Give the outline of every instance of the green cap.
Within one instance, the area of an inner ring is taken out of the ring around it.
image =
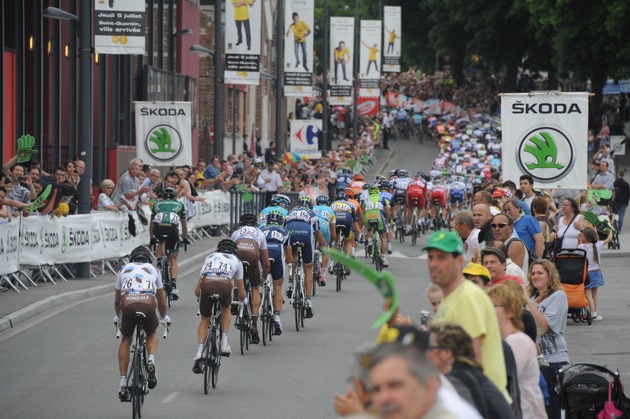
[[[422,250],[437,249],[449,253],[453,253],[464,254],[465,252],[463,243],[460,237],[455,233],[444,230],[439,230],[428,237],[427,245]]]

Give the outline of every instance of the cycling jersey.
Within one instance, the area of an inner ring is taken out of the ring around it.
[[[163,288],[161,273],[150,263],[132,263],[125,264],[117,275],[115,289],[121,291],[121,295],[145,292],[155,294],[156,290]]]
[[[341,174],[337,176],[336,191],[343,190],[349,187],[350,183],[351,181],[352,183],[352,177],[349,175],[345,174]]]
[[[179,201],[178,200],[168,200],[158,201],[153,205],[152,212],[152,218],[155,225],[171,225],[177,227],[180,225],[180,220],[186,218],[186,210],[184,204]]]
[[[425,204],[425,197],[427,185],[425,183],[422,179],[417,178],[412,180],[409,184],[407,190],[407,203],[408,207],[414,206],[414,201],[418,202],[417,203],[417,207],[424,208]]]
[[[400,191],[404,193],[409,185],[409,184],[413,179],[409,177],[404,177],[406,178],[398,178],[393,182],[393,186],[394,194],[396,194],[396,192]]]
[[[448,188],[444,185],[434,185],[430,192],[430,204],[433,205],[437,202],[440,207],[446,207],[446,198],[448,194]]]
[[[310,263],[313,261],[314,249],[314,236],[319,229],[319,225],[318,218],[314,211],[307,209],[309,208],[299,207],[290,211],[286,219],[286,227],[290,235],[290,244],[294,245],[299,243],[303,245],[302,252],[304,263]]]
[[[362,190],[364,184],[365,186],[365,182],[361,181],[352,181],[349,186],[353,191],[356,197]]]
[[[267,222],[266,218],[269,213],[273,211],[278,211],[282,213],[285,219],[288,213],[288,210],[283,207],[279,205],[275,205],[277,206],[272,206],[266,207],[259,213],[258,220],[259,228],[261,228],[265,226]]]
[[[364,201],[364,220],[366,228],[370,229],[373,224],[376,223],[378,234],[384,234],[386,222],[384,212],[388,205],[387,201],[381,196],[373,195],[369,195],[367,200]]]
[[[453,206],[458,202],[463,203],[466,186],[463,182],[459,181],[454,181],[449,184],[450,196],[450,202]]]
[[[273,260],[270,267],[270,272],[272,279],[277,280],[284,278],[285,264],[285,259],[284,248],[289,242],[289,233],[287,229],[281,226],[275,225],[267,225],[261,229],[265,235],[267,243],[269,255],[269,258]]]
[[[156,291],[163,288],[162,280],[160,272],[150,263],[134,263],[133,262],[125,265],[119,272],[117,276],[115,287],[121,294],[119,315],[120,319],[119,325],[121,332],[125,337],[133,336],[137,320],[135,316],[138,312],[144,313],[145,317],[142,322],[145,331],[149,334],[155,331],[159,323],[158,317]]]
[[[262,275],[262,265],[260,261],[260,250],[267,250],[267,244],[264,233],[258,227],[250,226],[242,226],[232,233],[231,239],[235,241],[237,246],[237,252],[236,257],[250,266],[247,272],[247,276],[250,282],[253,287],[257,286],[261,283]]]
[[[421,125],[423,121],[422,122],[422,118],[420,114],[414,113],[413,115],[413,119],[414,125]]]
[[[336,221],[336,226],[338,230],[341,230],[344,237],[349,238],[352,236],[353,230],[353,224],[357,218],[356,210],[355,206],[350,203],[346,200],[337,200],[332,203],[331,207],[335,213]]]
[[[336,218],[335,213],[331,207],[323,205],[316,205],[313,209],[317,216],[319,220],[319,226],[325,239],[326,243],[330,243],[331,234],[330,231],[330,223],[336,223]]]
[[[243,280],[243,266],[240,260],[237,256],[225,253],[214,252],[207,256],[200,271],[200,277],[214,280],[231,281],[232,279],[239,280]]]

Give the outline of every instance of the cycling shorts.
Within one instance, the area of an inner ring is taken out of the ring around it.
[[[450,203],[453,205],[464,202],[464,191],[462,190],[452,190],[450,194]]]
[[[407,191],[397,190],[395,190],[394,193],[393,197],[393,201],[394,203],[404,205],[406,201],[406,195]]]
[[[123,336],[128,337],[132,337],[138,320],[134,317],[137,312],[141,312],[146,316],[142,321],[144,330],[148,334],[155,332],[159,323],[157,308],[157,299],[152,293],[138,292],[136,293],[127,293],[121,296],[120,315],[120,329]]]
[[[368,230],[371,230],[373,224],[377,225],[377,230],[379,235],[386,233],[386,224],[385,218],[383,214],[380,210],[370,210],[366,211],[365,220],[365,225]]]
[[[343,236],[347,241],[353,237],[353,222],[348,218],[340,220],[341,219],[337,218],[336,227],[336,231],[338,236]]]
[[[331,236],[330,231],[330,227],[328,223],[325,224],[320,222],[320,231],[321,231],[325,241],[328,245],[330,242]]]
[[[243,263],[244,273],[244,278],[248,279],[252,287],[260,286],[262,275],[262,266],[260,262],[260,255],[258,251],[254,252],[249,250],[245,250],[239,249],[236,255]],[[238,247],[239,242],[238,240],[237,245]]]
[[[410,187],[407,191],[407,206],[410,208],[416,206],[420,209],[425,208],[425,196],[422,189],[418,187]],[[414,200],[417,200],[417,205],[414,205]]]
[[[290,230],[290,237],[289,241],[294,250],[294,255],[298,253],[294,249],[298,243],[302,245],[302,256],[304,264],[308,264],[313,262],[314,252],[314,246],[313,235],[311,231],[301,230]]]
[[[177,253],[179,250],[179,232],[178,227],[171,224],[157,224],[153,226],[153,235],[157,240],[159,242],[164,242],[167,253]]]
[[[430,196],[430,204],[433,205],[438,201],[438,205],[442,207],[446,207],[446,202],[445,191],[441,189],[436,189],[431,191]]]
[[[214,294],[218,294],[220,303],[223,308],[227,308],[231,306],[232,300],[232,292],[233,288],[232,281],[211,279],[209,278],[202,278],[201,290],[199,298],[199,310],[201,315],[208,318],[211,314],[212,304],[212,300],[208,297]]]
[[[285,271],[284,252],[283,244],[278,242],[268,242],[267,245],[268,246],[269,258],[274,260],[270,266],[270,273],[273,280],[279,280],[284,278]]]

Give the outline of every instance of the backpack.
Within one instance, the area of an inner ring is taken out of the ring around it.
[[[527,274],[529,266],[535,261],[537,260],[535,253],[531,251],[528,247],[525,242],[520,239],[515,237],[512,237],[505,242],[506,250],[509,254],[509,248],[512,242],[517,241],[521,242],[523,245],[527,254],[524,259],[523,271]]]

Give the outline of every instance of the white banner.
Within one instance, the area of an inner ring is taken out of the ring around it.
[[[157,166],[168,166],[189,164],[192,160],[192,129],[191,102],[134,102],[135,108],[136,142],[136,148],[137,156],[142,159],[144,163]]]
[[[533,176],[535,187],[544,188],[575,189],[585,189],[587,184],[587,143],[585,139],[588,127],[588,93],[533,92],[518,94],[503,94],[501,106],[502,139],[502,159],[503,179],[518,182],[520,175],[527,174]]]
[[[322,120],[316,119],[311,120],[295,120],[291,121],[291,136],[290,140],[291,152],[297,153],[310,159],[317,159],[321,158],[321,152],[319,149],[318,137],[322,130]]]
[[[312,32],[314,24],[314,7],[313,0],[286,0],[285,5],[285,23],[284,58],[284,96],[312,97],[312,75],[315,70],[313,66],[313,50],[314,36]]]
[[[261,26],[261,16],[262,0],[226,0],[225,11],[225,64],[224,83],[229,84],[239,84],[258,85],[260,78]]]
[[[361,22],[360,43],[361,41],[359,74],[360,78],[360,84],[359,95],[362,97],[380,97],[380,84],[381,52],[382,48],[381,41],[381,20],[362,20]]]
[[[0,275],[2,275],[14,272],[18,270],[19,250],[19,243],[20,223],[19,218],[12,218],[13,221],[0,225]]]
[[[127,54],[144,55],[145,51],[145,0],[94,0],[94,52],[102,54],[115,54],[122,55]]]
[[[331,17],[330,22],[330,68],[329,72],[330,82],[330,95],[329,104],[334,105],[350,105],[352,101],[353,69],[354,64],[353,53],[350,48],[354,45],[354,18],[346,17]]]
[[[385,48],[383,52],[383,72],[400,72],[401,40],[401,7],[397,6],[384,6],[384,28],[383,35]]]

